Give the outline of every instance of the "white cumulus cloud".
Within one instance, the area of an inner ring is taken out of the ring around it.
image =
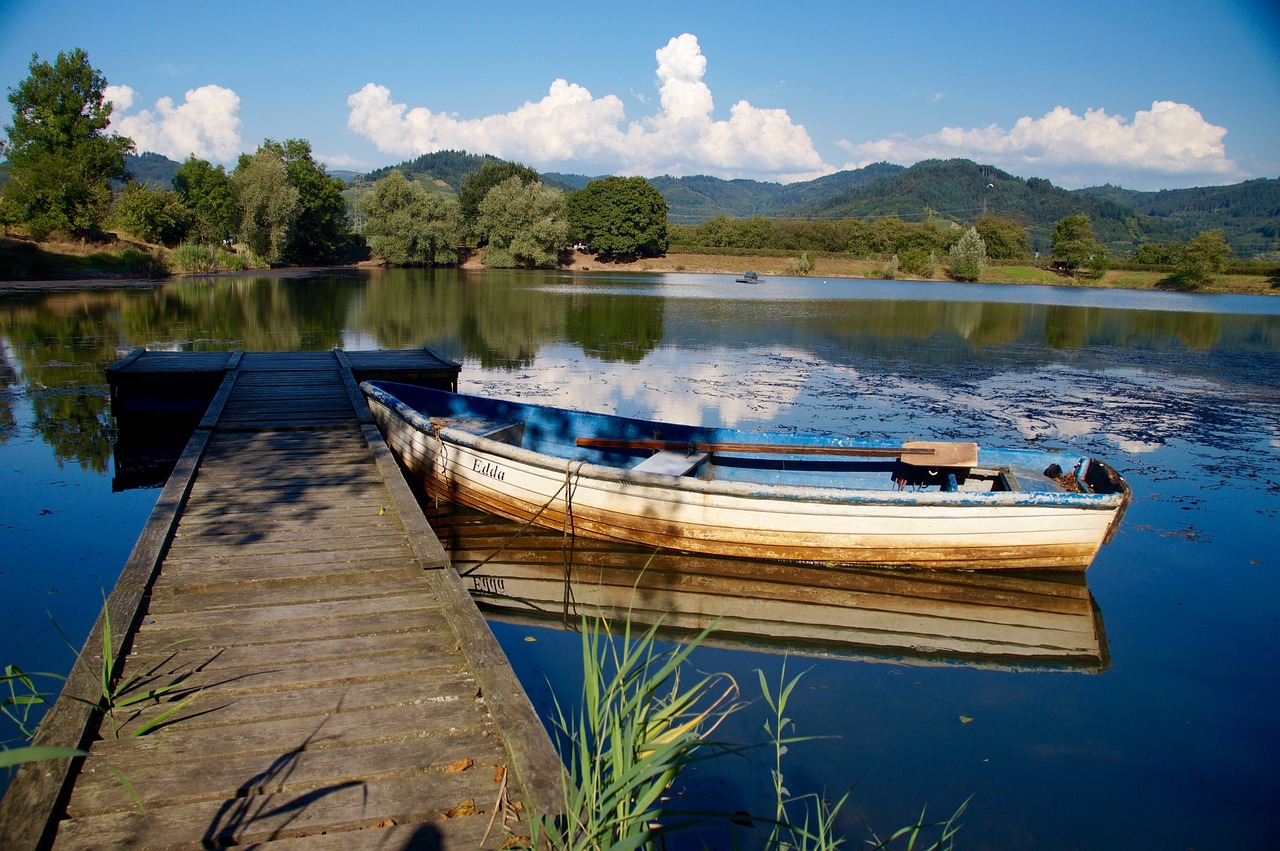
[[[758,108],[743,100],[731,106],[728,120],[715,119],[712,93],[703,80],[708,65],[695,36],[687,33],[674,38],[656,52],[659,112],[627,123],[622,99],[612,94],[597,98],[583,86],[557,78],[541,101],[525,103],[511,112],[469,119],[395,102],[388,87],[370,82],[349,97],[349,127],[385,152],[409,157],[457,147],[525,162],[541,167],[568,164],[578,167],[595,166],[615,173],[651,175],[665,173],[676,175],[707,173],[723,176],[788,180],[819,176],[834,170],[822,161],[803,125],[795,124],[785,110]]]
[[[850,168],[880,161],[911,163],[925,159],[963,157],[996,165],[1018,174],[1045,177],[1069,187],[1113,181],[1135,188],[1156,187],[1163,181],[1221,183],[1242,179],[1245,175],[1225,153],[1226,128],[1210,124],[1193,106],[1169,101],[1155,101],[1150,110],[1139,110],[1130,121],[1101,109],[1089,109],[1081,116],[1060,105],[1040,118],[1021,117],[1010,130],[996,125],[974,129],[948,128],[917,138],[899,136],[857,144],[842,139],[840,146],[857,159]]]
[[[240,98],[233,90],[215,85],[205,85],[186,92],[182,103],[176,104],[171,97],[162,97],[156,102],[153,110],[144,109],[135,114],[126,114],[137,100],[137,93],[128,86],[108,86],[105,95],[114,105],[111,127],[114,131],[133,140],[139,152],[155,152],[180,161],[191,155],[216,162],[229,163],[245,149],[241,139]]]

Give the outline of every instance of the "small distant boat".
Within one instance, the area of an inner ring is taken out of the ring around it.
[[[1116,531],[1132,495],[1126,481],[1105,462],[1078,455],[1046,451],[981,449],[974,443],[913,441],[897,444],[843,438],[749,432],[671,424],[458,394],[375,380],[361,385],[375,419],[402,465],[431,495],[493,514],[577,535],[693,553],[782,561],[936,568],[1085,570]]]
[[[760,283],[762,279],[760,279],[757,273],[753,271],[747,271],[740,277],[736,279],[736,282],[741,283]]]

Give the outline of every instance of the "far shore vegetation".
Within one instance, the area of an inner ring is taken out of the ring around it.
[[[448,179],[418,170],[421,161],[346,180],[329,174],[304,139],[266,140],[229,170],[193,156],[178,166],[154,153],[135,157],[133,140],[108,132],[112,105],[105,97],[107,80],[78,48],[47,62],[33,55],[29,76],[8,92],[14,113],[0,151],[0,282],[160,280],[170,276],[345,265],[691,272],[742,275],[929,280],[1280,295],[1280,266],[1275,251],[1236,257],[1223,228],[1209,228],[1184,238],[1141,242],[1124,256],[1095,234],[1095,220],[1084,210],[1034,225],[1034,235],[1018,216],[982,212],[967,222],[925,211],[916,222],[888,213],[826,215],[812,218],[713,215],[694,225],[673,222],[665,196],[654,186],[672,178],[608,177],[565,182],[521,164],[454,151],[433,155]],[[1081,196],[1080,206],[1093,208],[1105,237],[1115,234],[1114,203]],[[1029,178],[1023,190],[1053,193],[1060,211],[1063,191]],[[970,164],[982,178],[1022,184],[995,170]]]
[[[125,281],[161,280],[172,276],[267,272],[269,264],[257,264],[232,250],[199,252],[195,264],[184,259],[191,249],[173,251],[130,238],[127,234],[107,234],[100,241],[54,240],[37,243],[24,236],[11,234],[0,238],[0,282],[20,281],[112,285]],[[1099,278],[1069,276],[1041,263],[988,260],[977,278],[978,283],[1181,291],[1220,294],[1280,295],[1280,269],[1262,263],[1238,264],[1210,281],[1191,287],[1178,280],[1170,268],[1117,262]],[[738,276],[750,269],[763,278],[796,275],[795,258],[780,250],[739,251],[675,246],[662,256],[604,263],[593,255],[573,251],[561,268],[595,272],[699,273]],[[810,251],[808,277],[822,279],[877,279],[951,281],[941,269],[927,277],[903,273],[900,269],[888,276],[892,258],[859,257],[847,253]],[[483,250],[462,265],[471,268],[484,268]],[[384,265],[375,261],[365,261],[357,265]]]

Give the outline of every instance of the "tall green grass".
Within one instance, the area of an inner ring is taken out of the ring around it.
[[[742,814],[696,812],[668,806],[669,789],[679,776],[700,761],[744,749],[708,738],[729,715],[743,708],[737,683],[727,674],[696,674],[688,685],[685,670],[690,656],[715,627],[709,627],[682,643],[660,651],[656,638],[660,623],[635,636],[629,619],[623,624],[621,635],[613,635],[608,619],[582,621],[583,692],[580,708],[569,714],[554,694],[556,744],[565,763],[560,814],[536,816],[530,823],[531,848],[559,850],[662,848],[670,835],[712,820],[742,824]],[[785,662],[775,687],[757,670],[762,695],[772,714],[764,725],[774,752],[770,771],[776,804],[772,817],[749,817],[749,823],[769,828],[762,848],[790,851],[833,851],[849,840],[837,833],[836,818],[850,796],[846,793],[832,804],[824,794],[792,795],[785,783],[784,760],[791,745],[813,738],[797,736],[787,705],[801,675],[787,679]],[[914,822],[881,839],[872,831],[866,846],[877,849],[905,848],[909,851],[952,851],[966,801],[944,822],[927,822],[924,810]]]
[[[17,728],[21,735],[21,741],[28,743],[34,738],[36,730],[33,715],[36,707],[48,706],[48,695],[36,687],[33,676],[62,678],[52,674],[28,674],[16,666],[11,664],[6,666],[0,681],[8,695],[0,701],[0,710]],[[66,747],[21,745],[13,747],[7,741],[0,743],[0,769],[8,769],[24,763],[81,756],[87,755],[85,751],[75,748]]]
[[[165,253],[165,262],[173,272],[188,274],[211,274],[224,271],[242,271],[251,267],[251,260],[243,255],[228,251],[222,248],[198,243],[185,243]]]
[[[710,630],[698,634],[691,642],[660,651],[655,643],[657,624],[634,640],[628,620],[621,636],[614,637],[606,620],[583,622],[582,654],[584,669],[583,699],[579,710],[570,716],[555,699],[557,742],[567,764],[561,815],[536,818],[531,825],[533,847],[561,849],[635,849],[652,847],[657,836],[685,825],[664,823],[664,794],[680,772],[697,759],[706,735],[736,707],[737,685],[728,675],[704,675],[688,686],[682,682],[682,669],[689,656]]]

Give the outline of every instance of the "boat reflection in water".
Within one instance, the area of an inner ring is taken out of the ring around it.
[[[455,506],[427,506],[427,514],[478,605],[494,620],[578,627],[582,617],[604,616],[646,625],[660,621],[667,639],[695,632],[720,619],[707,645],[804,655],[928,665],[955,664],[1016,670],[1061,670],[1094,673],[1109,669],[1110,661],[1102,619],[1082,573],[978,572],[812,567],[796,564],[685,555],[563,536]]]

